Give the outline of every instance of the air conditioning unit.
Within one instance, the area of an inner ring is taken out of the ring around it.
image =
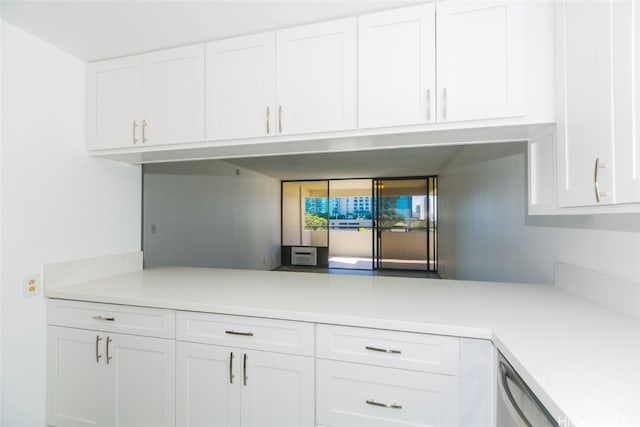
[[[296,265],[317,266],[317,247],[292,247],[291,252],[291,264]]]

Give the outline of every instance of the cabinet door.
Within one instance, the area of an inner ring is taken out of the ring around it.
[[[90,63],[87,68],[88,76],[88,111],[87,124],[88,134],[88,149],[102,149],[126,147],[141,143],[140,128],[135,127],[141,125],[142,100],[143,96],[142,69],[142,56],[132,56],[94,63]]]
[[[237,349],[201,344],[182,342],[177,342],[176,384],[176,425],[185,427],[208,426],[240,426],[240,386],[242,379],[242,353]]]
[[[640,203],[640,4],[636,1],[626,0],[613,2],[614,14],[614,51],[613,55],[614,65],[613,85],[614,83],[615,141],[616,203]]]
[[[359,124],[360,128],[417,124],[435,122],[436,117],[435,102],[435,7],[433,3],[365,15],[358,17],[359,45]]]
[[[344,426],[377,426],[381,427],[398,426],[459,426],[459,390],[458,377],[446,375],[435,374],[318,359],[316,371],[318,380],[316,401],[317,423],[333,427]]]
[[[491,1],[458,1],[453,0],[439,2],[436,7],[437,33],[437,85],[438,121],[455,121],[512,117],[522,115],[523,105],[523,52],[524,48],[522,6],[521,2],[505,0]]]
[[[105,396],[101,391],[105,382],[104,373],[101,369],[104,359],[104,351],[103,344],[105,336],[99,332],[61,327],[50,326],[46,329],[48,333],[47,342],[47,424],[53,426],[61,426],[78,427],[107,425],[104,421],[107,417]]]
[[[332,131],[352,129],[356,128],[356,17],[283,30],[276,33],[276,68],[277,134],[291,134]]]
[[[244,352],[242,363],[246,365],[246,370],[243,369],[241,381],[246,373],[246,384],[243,380],[242,391],[242,426],[247,427],[301,427],[314,425],[314,358],[305,356],[298,356],[258,351]]]
[[[612,5],[616,1],[580,1],[564,0],[557,3],[556,16],[558,41],[557,46],[557,59],[559,72],[557,81],[558,101],[558,127],[557,150],[558,172],[558,206],[563,207],[593,205],[598,204],[595,183],[597,178],[601,194],[599,204],[609,204],[614,202],[613,173],[613,150],[611,33]]]
[[[268,33],[212,42],[206,45],[206,103],[207,107],[206,130],[208,140],[269,136],[275,134],[274,122],[275,82],[275,33]]]
[[[143,119],[144,143],[162,144],[204,141],[204,43],[195,45],[144,54],[144,110]]]
[[[112,401],[109,406],[113,409],[107,425],[121,427],[129,426],[142,427],[169,427],[175,425],[175,340],[116,334],[111,334],[106,337],[104,358],[108,363],[105,368],[109,373],[110,383],[100,388],[100,392],[110,397]]]

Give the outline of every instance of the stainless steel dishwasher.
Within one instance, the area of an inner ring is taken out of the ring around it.
[[[498,382],[497,387],[497,402],[496,423],[497,427],[545,427],[549,426],[558,427],[559,424],[543,405],[500,352],[498,352],[497,365]]]

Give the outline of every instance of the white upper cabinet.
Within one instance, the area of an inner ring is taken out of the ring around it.
[[[275,32],[261,34],[212,42],[206,45],[206,139],[212,140],[269,136],[275,134],[275,119],[276,115],[274,107],[275,97]]]
[[[436,122],[435,61],[435,3],[427,4],[365,15],[358,17],[359,45],[359,124],[360,128],[421,124]]]
[[[493,1],[463,1],[449,0],[436,3],[437,35],[437,90],[438,122],[445,122],[514,117],[523,115],[524,88],[523,67],[524,48],[522,2],[505,0]]]
[[[595,205],[599,197],[601,204],[613,204],[613,161],[612,82],[611,33],[612,5],[610,1],[560,1],[557,8],[558,62],[559,69],[558,82],[558,205],[562,207]],[[600,187],[596,190],[596,178]]]
[[[142,69],[143,63],[141,55],[88,64],[88,115],[87,119],[88,133],[88,149],[99,149],[125,147],[140,143],[138,126],[142,117],[143,101]]]
[[[204,44],[196,45],[154,52],[144,55],[144,109],[143,126],[148,126],[144,133],[148,143],[161,144],[203,141],[204,137]]]
[[[560,1],[557,6],[558,44],[558,135],[557,143],[558,201],[559,207],[573,207],[631,203],[640,202],[640,160],[639,121],[640,101],[639,32],[640,20],[637,2],[608,0],[604,1]]]
[[[282,30],[276,33],[276,122],[277,134],[295,134],[356,129],[356,18],[344,19]]]
[[[614,73],[613,78],[614,86],[615,136],[615,159],[616,203],[640,203],[640,4],[636,1],[618,1],[613,3],[614,11]]]
[[[204,137],[204,44],[200,44],[145,54],[88,64],[88,149],[117,148],[148,144],[164,144],[202,141]]]
[[[501,140],[504,126],[518,126],[519,139],[528,138],[528,126],[554,122],[554,6],[548,2],[525,2],[514,0],[430,0],[422,4],[353,17],[195,45],[91,64],[89,68],[89,147],[95,155],[134,163],[299,152],[336,151],[355,142],[357,149],[378,148],[385,134],[438,131],[444,142],[461,143],[468,139],[455,130],[483,127],[486,133],[474,142]],[[153,149],[155,145],[195,144]],[[399,137],[388,144],[401,146]],[[436,143],[426,137],[420,144]],[[106,150],[126,147],[132,150]]]

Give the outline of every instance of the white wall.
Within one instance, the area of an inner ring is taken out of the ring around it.
[[[144,223],[144,246],[145,267],[164,265],[177,265],[203,267],[218,267],[252,269],[270,269],[280,266],[280,181],[221,161],[201,161],[150,165],[144,166]],[[156,234],[151,234],[151,224],[156,224]]]
[[[535,283],[553,283],[553,261],[560,261],[627,280],[640,281],[640,215],[628,214],[554,217],[527,216],[525,143],[473,146],[463,149],[445,168],[439,177],[439,272],[443,278]]]
[[[2,339],[0,377],[2,396],[2,416],[0,424],[5,427],[45,426],[46,356],[46,319],[45,300],[40,296],[24,300],[22,292],[22,277],[40,272],[42,263],[136,250],[140,249],[140,168],[87,157],[85,150],[86,72],[85,63],[3,21],[2,28],[2,151],[0,160],[2,217],[1,222],[1,315]]]

